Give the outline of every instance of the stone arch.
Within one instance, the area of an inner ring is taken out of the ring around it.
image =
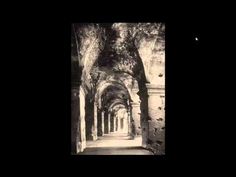
[[[109,107],[109,111],[110,111],[112,116],[111,117],[111,126],[113,122],[113,127],[111,127],[112,132],[113,131],[117,130],[116,124],[114,123],[116,123],[116,119],[117,119],[116,115],[120,108],[121,109],[125,109],[127,113],[126,121],[126,126],[125,126],[127,130],[128,135],[132,135],[131,124],[130,126],[131,120],[130,111],[129,107],[130,109],[129,105],[128,105],[123,102],[119,100],[117,100],[113,102]]]
[[[110,117],[110,131],[112,132],[116,132],[118,128],[117,125],[118,127],[117,123],[118,123],[116,119],[117,119],[116,114],[116,110],[117,112],[116,108],[120,109],[122,106],[122,108],[126,108],[127,110],[127,105],[126,105],[121,101],[115,101],[110,105],[108,110],[111,116]]]
[[[123,104],[125,103],[119,100],[116,100],[118,101],[114,101],[109,107],[110,112],[114,106],[118,105],[122,105],[127,108],[128,108],[127,105]]]
[[[97,118],[97,130],[98,136],[102,136],[105,133],[109,133],[109,129],[110,115],[108,109],[109,109],[109,105],[106,107],[104,107],[104,102],[102,102],[102,95],[110,88],[114,88],[118,89],[118,92],[124,93],[130,102],[131,99],[130,94],[127,88],[121,82],[113,81],[102,81],[104,82],[100,82],[100,83],[98,86],[97,92],[96,92],[94,101],[95,105],[95,114],[94,116],[96,120]],[[119,98],[111,97],[112,99],[108,101],[109,102],[105,104],[109,104],[113,102],[115,98],[116,99],[120,99]]]
[[[100,82],[100,83],[97,88],[97,91],[95,95],[95,102],[100,110],[101,108],[101,97],[104,92],[107,88],[111,86],[114,87],[124,90],[131,101],[132,101],[131,95],[129,91],[126,87],[126,86],[121,83],[117,81],[104,81]]]

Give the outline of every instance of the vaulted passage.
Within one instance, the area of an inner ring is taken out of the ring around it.
[[[71,33],[71,65],[72,71],[71,79],[72,83],[71,100],[71,148],[72,154],[84,155],[88,154],[103,155],[124,155],[128,154],[133,155],[165,155],[165,61],[165,27],[163,23],[113,23],[97,24],[91,23],[79,24],[72,24]]]
[[[141,147],[142,140],[141,136],[136,137],[135,139],[131,139],[127,134],[128,133],[121,133],[115,132],[117,133],[112,133],[106,134],[103,136],[99,137],[97,141],[87,141],[86,145],[87,145],[85,150],[81,153],[79,154],[84,155],[128,155],[132,154],[137,155],[153,155],[153,153],[152,152]]]

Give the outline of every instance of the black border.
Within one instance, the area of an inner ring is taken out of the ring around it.
[[[188,88],[188,84],[184,75],[190,71],[189,67],[185,65],[188,64],[192,65],[193,59],[198,57],[192,54],[199,52],[200,41],[195,41],[195,37],[199,37],[199,29],[195,28],[198,26],[198,22],[194,21],[190,23],[185,21],[172,21],[167,18],[163,18],[159,16],[161,18],[144,19],[140,20],[134,19],[113,18],[104,20],[103,18],[93,19],[81,19],[80,17],[74,18],[63,18],[64,42],[64,57],[66,62],[64,66],[67,66],[66,73],[66,80],[70,81],[70,63],[68,63],[70,56],[70,47],[66,44],[70,44],[70,31],[72,23],[85,23],[83,22],[92,23],[117,22],[164,22],[166,26],[166,105],[166,155],[162,156],[137,156],[139,157],[131,156],[122,157],[118,156],[106,157],[106,159],[110,159],[115,160],[119,158],[134,161],[138,160],[147,162],[151,160],[162,162],[182,157],[191,149],[188,149],[189,145],[186,140],[186,135],[183,127],[188,127],[188,123],[192,124],[188,117],[189,111],[181,107],[180,105],[186,106],[186,103],[182,102],[182,100],[190,100],[187,97],[190,91],[182,88]],[[69,161],[78,161],[82,163],[87,160],[99,161],[105,158],[103,156],[91,156],[87,157],[77,156],[71,156],[69,144],[70,136],[70,119],[67,118],[63,125],[66,125],[65,131],[66,135],[65,144],[66,149],[64,152],[65,158]],[[67,113],[65,117],[70,117],[68,104],[70,106],[70,89],[69,82],[67,82],[66,90],[68,91],[67,100]],[[191,133],[191,127],[187,128],[188,129]],[[172,98],[176,98],[175,102]],[[175,116],[173,112],[177,113]],[[191,61],[188,60],[192,57]],[[183,85],[180,88],[179,85]]]
[[[203,43],[204,36],[201,33],[203,24],[194,19],[190,20],[180,16],[172,17],[165,15],[160,15],[153,11],[154,14],[134,14],[131,16],[122,14],[112,15],[108,13],[104,14],[76,13],[70,16],[63,15],[59,15],[55,17],[35,18],[31,23],[27,22],[20,22],[28,28],[23,37],[20,41],[24,41],[28,36],[27,45],[23,46],[23,50],[27,49],[28,61],[24,58],[20,60],[23,72],[21,79],[14,81],[19,85],[25,85],[25,90],[18,86],[18,91],[25,94],[19,100],[26,100],[26,105],[18,110],[27,110],[23,117],[25,121],[21,127],[24,133],[20,135],[20,139],[13,143],[24,145],[17,147],[21,157],[42,162],[50,166],[52,164],[70,168],[79,164],[85,166],[90,164],[92,160],[95,164],[103,165],[101,162],[108,164],[113,163],[139,164],[138,165],[144,164],[148,166],[162,165],[173,162],[178,163],[180,159],[191,160],[192,156],[196,157],[200,152],[196,145],[196,141],[199,137],[196,132],[200,133],[196,123],[197,116],[202,116],[198,111],[199,105],[195,102],[202,97],[203,90],[199,92],[199,88],[196,83],[199,79],[199,69],[203,65],[199,62],[198,58],[205,50]],[[70,69],[70,42],[71,24],[75,22],[90,22],[95,23],[118,22],[164,22],[166,26],[166,115],[166,156],[113,156],[109,157],[97,156],[72,156],[70,150],[70,125],[71,121],[70,110],[70,96],[71,98],[70,78],[71,74]],[[195,36],[199,36],[199,42],[194,41]],[[22,80],[30,76],[30,80]],[[205,73],[204,68],[200,69]],[[200,72],[200,76],[205,75]],[[27,99],[25,95],[30,95]],[[16,152],[13,148],[11,152]],[[200,134],[202,139],[203,133]]]

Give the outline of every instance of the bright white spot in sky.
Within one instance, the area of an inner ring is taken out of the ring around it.
[[[198,41],[198,39],[199,38],[195,37],[195,40]]]

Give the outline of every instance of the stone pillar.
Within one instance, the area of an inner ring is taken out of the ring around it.
[[[124,132],[127,133],[128,133],[128,124],[129,126],[128,121],[128,115],[127,111],[125,111],[124,116]]]
[[[118,131],[117,130],[117,118],[118,117],[114,116],[114,132]]]
[[[104,115],[104,133],[107,134],[109,133],[108,128],[109,123],[108,118],[108,112],[109,111],[105,110]]]
[[[101,123],[102,135],[104,134],[104,121],[105,113],[106,112],[102,111],[101,118]]]
[[[123,116],[120,120],[121,131],[123,132],[124,130],[124,120]]]
[[[111,128],[110,124],[111,120],[110,122],[111,116],[111,115],[108,111],[108,135],[110,132],[110,126]]]
[[[86,147],[86,129],[85,124],[86,126],[85,119],[85,95],[86,93],[82,87],[80,87],[80,124],[79,122],[80,129],[79,127],[80,131],[81,132],[78,132],[81,141],[77,144],[77,152],[83,152]]]
[[[132,117],[134,121],[135,129],[135,135],[141,135],[141,131],[140,126],[141,128],[140,121],[140,111],[141,113],[140,108],[140,103],[136,102],[131,102],[132,110]]]
[[[120,117],[118,115],[117,120],[117,129],[118,127],[117,131],[120,132],[121,128],[120,125],[121,127],[120,122]]]
[[[127,114],[127,118],[128,130],[128,135],[130,135],[131,137],[132,133],[131,120],[131,108],[128,108]]]
[[[101,116],[101,111],[98,107],[97,109],[97,126],[98,136],[102,136],[102,129]]]
[[[114,130],[118,131],[118,116],[116,116],[115,125],[116,129]]]
[[[97,140],[97,134],[98,136],[97,129],[97,117],[98,109],[97,111],[97,106],[94,102],[94,118],[92,128],[92,140]]]
[[[86,93],[82,87],[75,87],[72,89],[71,106],[71,120],[72,136],[71,138],[72,142],[71,146],[72,150],[72,154],[75,154],[83,151],[86,147],[86,139],[85,120],[85,97]]]
[[[114,132],[114,114],[112,113],[110,113],[110,132]]]
[[[97,115],[98,122],[97,122],[98,136],[103,136],[104,132],[104,112],[103,111],[99,109]]]
[[[72,154],[76,154],[77,152],[77,142],[81,142],[81,138],[78,133],[80,133],[81,132],[80,127],[80,97],[79,88],[77,87],[78,88],[73,88],[71,94],[71,152]],[[79,151],[81,151],[80,148]]]
[[[85,113],[86,119],[85,117],[86,123],[86,139],[89,140],[96,140],[97,136],[96,130],[97,124],[97,119],[95,117],[95,112],[94,114],[95,108],[93,107],[97,107],[96,106],[92,100],[91,102],[91,98],[87,93],[86,97],[85,108]]]
[[[149,120],[148,121],[148,142],[147,146],[155,151],[155,153],[161,155],[165,154],[165,123],[164,108],[163,99],[165,95],[165,92],[164,87],[158,85],[146,84],[148,95],[148,116]]]

